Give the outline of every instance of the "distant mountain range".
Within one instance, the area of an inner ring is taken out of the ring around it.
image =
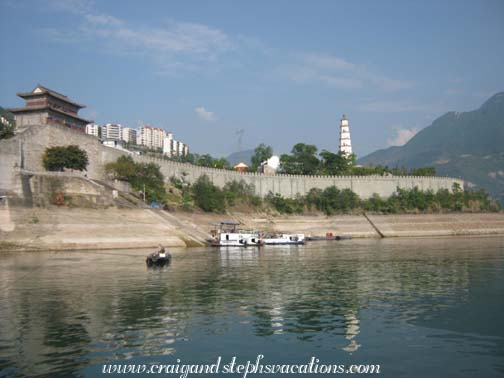
[[[254,149],[249,149],[251,150],[246,150],[232,153],[226,158],[230,165],[233,166],[241,162],[243,162],[250,166],[251,164],[251,159],[254,154]]]
[[[447,175],[464,179],[469,187],[484,188],[504,205],[504,91],[494,95],[477,110],[466,112],[449,112],[437,119],[433,123],[416,134],[408,143],[400,147],[392,147],[376,151],[358,160],[357,164],[368,165],[386,165],[393,167],[417,168],[423,166],[434,166],[438,175]]]

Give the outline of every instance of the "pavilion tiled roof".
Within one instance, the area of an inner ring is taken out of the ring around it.
[[[59,110],[47,105],[41,105],[39,106],[24,107],[14,108],[8,108],[7,110],[12,113],[24,113],[28,112],[44,110],[48,110],[56,112],[75,119],[88,123],[92,123],[94,121],[82,118],[76,115]]]
[[[31,92],[25,92],[17,93],[17,97],[18,96],[24,99],[32,97],[41,95],[42,94],[48,94],[53,97],[61,100],[65,102],[70,103],[80,108],[85,108],[86,106],[78,103],[72,100],[68,97],[62,94],[38,84],[35,89]],[[36,93],[35,91],[38,87],[41,91]]]
[[[242,162],[241,162],[237,164],[232,168],[248,168],[248,165]]]

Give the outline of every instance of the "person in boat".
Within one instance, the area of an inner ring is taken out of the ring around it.
[[[165,250],[165,249],[162,245],[158,245],[158,247],[155,252],[154,252],[147,256],[146,262],[148,266],[152,266],[154,265],[159,266],[163,266],[170,263],[171,261],[171,254]]]
[[[159,258],[163,258],[166,257],[166,252],[164,247],[160,244],[159,244],[156,252],[156,256]]]
[[[164,247],[160,244],[159,244],[155,252],[152,253],[148,256],[155,261],[160,258],[166,258],[166,252]]]

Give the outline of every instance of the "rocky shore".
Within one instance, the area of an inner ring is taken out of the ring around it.
[[[462,214],[369,215],[343,215],[327,217],[323,215],[289,216],[275,216],[263,214],[241,214],[224,215],[200,213],[171,213],[159,210],[143,209],[102,209],[62,208],[46,209],[17,207],[11,208],[5,206],[0,209],[0,250],[67,250],[133,248],[149,248],[162,244],[169,247],[191,247],[204,245],[213,224],[223,220],[233,220],[242,222],[244,228],[252,228],[267,232],[279,232],[302,233],[312,236],[323,236],[330,231],[334,235],[348,235],[354,238],[392,237],[420,237],[470,235],[504,235],[504,213]]]

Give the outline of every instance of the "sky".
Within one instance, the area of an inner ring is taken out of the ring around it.
[[[360,157],[379,149],[406,143],[417,132],[448,111],[469,111],[477,108],[492,95],[504,90],[504,0],[447,1],[312,1],[304,0],[194,1],[0,0],[2,58],[0,62],[0,107],[22,106],[23,102],[15,93],[30,91],[39,83],[88,106],[79,114],[100,124],[116,123],[135,128],[144,124],[161,127],[174,133],[174,138],[188,144],[192,152],[224,156],[236,151],[254,148],[261,143],[271,145],[278,154],[289,152],[293,145],[300,142],[314,144],[321,150],[338,151],[340,117],[345,114],[349,120],[354,152]]]

